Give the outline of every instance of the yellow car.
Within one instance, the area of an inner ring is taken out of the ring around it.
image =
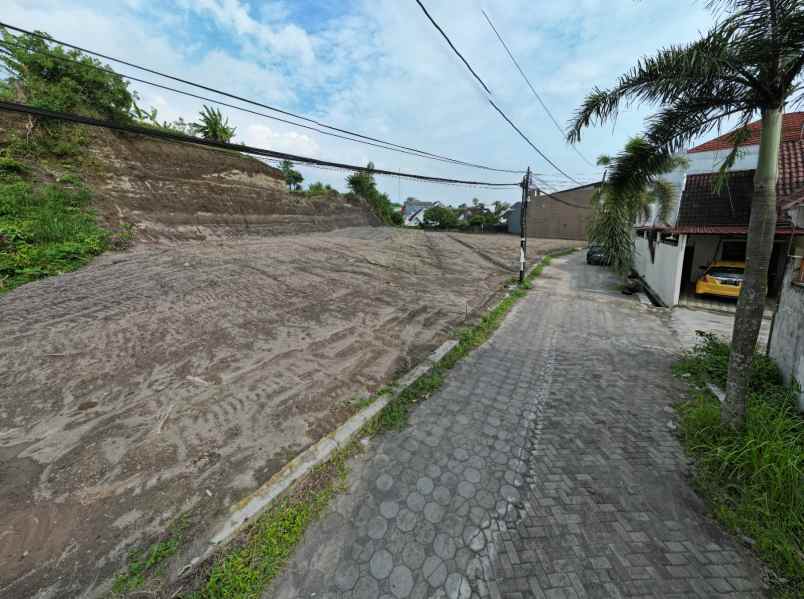
[[[745,266],[745,262],[729,261],[714,261],[706,270],[704,274],[697,280],[695,291],[697,295],[707,294],[728,297],[738,297],[741,290],[744,276]]]

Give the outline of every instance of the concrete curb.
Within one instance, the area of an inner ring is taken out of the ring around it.
[[[451,350],[458,344],[458,340],[450,340],[445,342],[420,364],[401,378],[389,393],[383,395],[288,463],[252,494],[235,505],[224,523],[216,529],[202,554],[194,558],[179,571],[179,577],[184,576],[192,571],[193,567],[210,557],[217,548],[231,540],[253,519],[265,511],[271,504],[294,484],[317,466],[326,462],[338,449],[343,447],[353,440],[365,424],[373,418],[395,398],[418,379],[429,371]]]

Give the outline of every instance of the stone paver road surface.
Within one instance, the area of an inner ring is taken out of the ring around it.
[[[684,391],[669,371],[679,346],[666,323],[667,315],[617,293],[616,283],[605,269],[586,266],[580,253],[554,262],[538,280],[534,291],[518,304],[492,339],[451,371],[443,388],[414,411],[409,428],[382,436],[363,455],[353,460],[348,492],[337,497],[322,519],[311,527],[287,569],[264,596],[278,598],[447,598],[738,597],[764,597],[760,567],[704,515],[704,508],[685,480],[686,459],[669,426],[669,407]]]

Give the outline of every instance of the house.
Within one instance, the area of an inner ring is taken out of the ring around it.
[[[587,224],[592,214],[591,204],[601,183],[593,183],[547,194],[531,195],[528,202],[527,219],[527,237],[581,240],[585,240]],[[521,202],[512,205],[508,220],[508,232],[517,235],[521,234]]]
[[[468,223],[475,215],[482,214],[485,208],[477,207],[460,207],[456,209],[458,221],[462,223]]]
[[[407,198],[402,208],[402,212],[404,221],[404,226],[419,226],[423,224],[424,216],[425,211],[429,208],[435,207],[440,205],[440,201],[432,202],[421,201],[414,198]]]
[[[638,222],[636,228],[635,268],[656,298],[666,305],[673,306],[694,291],[694,284],[707,266],[716,260],[744,261],[746,254],[746,238],[753,194],[753,179],[758,157],[761,121],[750,123],[751,135],[741,144],[740,153],[725,182],[718,190],[715,184],[720,166],[732,147],[732,134],[725,134],[687,151],[688,164],[677,169],[665,177],[677,189],[676,202],[666,222],[660,221],[655,205],[646,219]],[[798,201],[804,193],[804,111],[784,115],[779,162],[779,179],[777,187],[777,204],[779,208],[775,240],[769,271],[769,296],[776,297],[782,285],[788,246],[801,244],[804,231],[795,227],[786,208]]]
[[[769,354],[779,367],[787,384],[797,381],[800,385],[798,401],[799,410],[804,413],[804,391],[801,387],[804,383],[804,257],[800,251],[788,258],[777,310],[774,319],[769,341]],[[804,191],[783,207],[790,217],[795,227],[804,228]]]

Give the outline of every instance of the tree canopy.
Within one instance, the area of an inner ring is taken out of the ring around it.
[[[304,179],[303,175],[298,171],[293,168],[294,164],[288,160],[283,160],[280,167],[283,173],[289,191],[296,191],[300,190]]]
[[[50,37],[41,31],[34,35],[11,35],[7,30],[0,28],[4,43],[0,50],[0,62],[10,74],[0,89],[3,97],[24,102],[34,107],[57,111],[75,113],[122,122],[131,121],[134,117],[137,97],[122,76],[92,67],[109,67],[77,50],[65,49],[61,46],[50,43],[38,36]]]

